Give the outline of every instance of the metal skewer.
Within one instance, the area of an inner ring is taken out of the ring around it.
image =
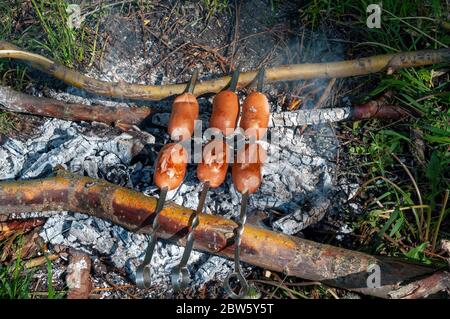
[[[233,72],[228,89],[228,90],[232,91],[236,91],[237,86],[239,78],[239,68],[235,68],[237,69]]]
[[[224,282],[225,288],[229,296],[233,299],[241,299],[247,297],[249,297],[250,287],[248,283],[243,274],[242,269],[240,264],[241,238],[244,231],[245,224],[247,219],[247,208],[249,197],[249,192],[245,190],[242,194],[241,208],[238,222],[238,226],[235,230],[235,246],[236,244],[234,260],[235,263],[234,272],[228,275]],[[237,286],[240,286],[239,292],[237,293],[232,289],[231,284],[231,280],[236,277]]]
[[[198,69],[195,69],[187,86],[184,92],[182,93],[193,93],[197,80],[199,72]]]
[[[263,88],[265,74],[265,70],[266,69],[262,68],[258,71],[257,78],[257,90],[258,92],[262,92]]]
[[[188,270],[186,266],[193,249],[194,239],[195,239],[194,232],[199,223],[199,219],[198,215],[202,212],[205,202],[207,193],[210,187],[209,181],[203,184],[203,188],[199,196],[199,202],[196,210],[191,216],[191,221],[186,243],[185,249],[183,253],[182,259],[178,265],[172,269],[171,274],[171,281],[175,291],[179,291],[185,289],[189,283],[190,276]]]
[[[165,187],[161,189],[160,194],[154,214],[154,218],[152,226],[152,231],[149,237],[149,242],[144,259],[141,265],[137,267],[136,274],[136,283],[139,288],[150,288],[151,282],[151,269],[150,264],[155,248],[158,238],[159,237],[157,233],[160,226],[158,218],[160,213],[164,207],[165,202],[168,190],[169,188]]]
[[[156,210],[155,208],[154,218],[152,226],[152,231],[149,237],[149,242],[144,259],[141,265],[138,266],[136,272],[136,283],[139,288],[150,288],[151,282],[151,271],[150,264],[156,245],[157,241],[159,237],[157,233],[160,226],[158,218],[160,213],[163,209],[167,194],[168,190],[168,187],[163,187],[160,192],[160,196],[158,200]],[[197,80],[199,74],[198,69],[195,69],[188,84],[187,85],[183,93],[193,93]],[[194,228],[198,223],[198,216],[197,219],[194,218],[193,222]],[[182,258],[182,261],[185,265],[189,256],[188,254],[185,262]],[[180,273],[184,271],[184,269],[180,269]],[[187,269],[185,270],[186,274],[188,274]],[[193,242],[190,245],[193,246]],[[189,241],[187,244],[189,246]],[[191,246],[190,250],[192,250]]]
[[[249,285],[243,274],[240,264],[241,239],[247,218],[247,207],[250,195],[247,189],[242,192],[241,209],[238,224],[238,226],[235,231],[235,245],[236,245],[234,258],[235,266],[234,272],[229,275],[224,281],[225,289],[232,300],[233,299],[252,298],[259,298],[260,294],[258,290],[254,287]],[[255,78],[257,82],[257,91],[262,92],[265,73],[265,69],[261,68]],[[238,288],[240,286],[239,292],[237,293],[231,288],[231,279],[236,278]]]

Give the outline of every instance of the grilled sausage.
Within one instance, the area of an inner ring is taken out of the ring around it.
[[[240,193],[244,193],[246,191],[250,193],[256,192],[260,186],[262,181],[262,176],[261,174],[262,166],[266,158],[266,151],[258,144],[248,144],[239,151],[233,164],[232,171],[232,180],[235,187]]]
[[[239,111],[239,102],[238,97],[236,93],[230,90],[222,91],[215,96],[213,100],[213,104],[212,113],[210,118],[209,127],[220,130],[224,136],[231,135],[234,131],[236,124]]]
[[[266,132],[269,123],[270,115],[270,108],[268,100],[266,96],[262,93],[256,91],[251,93],[250,93],[244,101],[242,108],[242,114],[240,124],[240,126],[244,131],[246,137],[254,137],[258,140],[262,138]]]
[[[166,187],[170,190],[177,188],[182,182],[185,176],[188,157],[186,149],[180,143],[171,143],[164,146],[159,153],[155,164],[154,183],[161,189]]]
[[[177,96],[173,104],[168,126],[168,132],[172,140],[177,141],[183,141],[188,139],[192,136],[194,129],[195,121],[198,117],[199,111],[199,106],[196,97],[191,93],[184,93],[184,94]]]
[[[203,150],[203,161],[197,165],[197,176],[200,181],[205,182],[209,182],[211,188],[217,188],[224,182],[228,168],[229,156],[230,152],[227,143],[221,140],[213,140],[206,144]]]

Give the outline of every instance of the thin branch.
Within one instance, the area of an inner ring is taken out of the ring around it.
[[[337,78],[362,75],[401,68],[427,65],[450,61],[450,49],[441,49],[439,50],[427,50],[380,55],[353,60],[334,62],[284,65],[266,69],[264,83],[316,78]],[[25,51],[9,43],[0,41],[0,58],[7,58],[16,59],[28,62],[34,67],[72,86],[83,89],[89,92],[101,95],[122,98],[149,100],[159,100],[174,95],[182,93],[186,84],[148,85],[133,84],[118,82],[110,83],[90,78],[76,71],[54,62],[42,56]],[[225,88],[231,79],[230,75],[215,79],[202,82],[197,84],[194,92],[196,96],[208,93],[216,93]],[[257,70],[240,73],[238,87],[242,88],[251,83],[257,75]]]

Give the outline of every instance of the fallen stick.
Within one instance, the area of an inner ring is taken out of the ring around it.
[[[72,104],[52,99],[40,97],[36,97],[15,91],[7,87],[0,86],[0,108],[10,112],[31,114],[74,121],[94,121],[116,126],[125,125],[139,125],[152,114],[152,109],[145,107],[127,107],[123,106],[111,107],[99,105],[90,106],[81,104]],[[351,107],[320,109],[294,111],[273,113],[269,125],[271,127],[300,126],[342,121],[356,121],[376,118],[381,119],[398,119],[408,116],[407,112],[396,106],[388,104],[384,98],[379,99]],[[156,123],[160,126],[168,123]]]
[[[16,219],[4,222],[0,222],[0,242],[13,235],[17,233],[23,234],[31,230],[44,224],[46,219],[38,218],[32,218],[30,219],[24,219],[20,220]]]
[[[252,225],[246,225],[241,242],[241,257],[243,261],[263,268],[314,281],[320,281],[328,285],[356,291],[369,295],[390,299],[390,293],[399,289],[405,282],[410,284],[415,278],[435,273],[434,269],[427,266],[405,262],[399,259],[375,256],[318,243],[300,238],[271,231]],[[28,181],[9,181],[0,183],[0,214],[6,215],[34,211],[74,211],[105,219],[134,232],[149,233],[157,199],[152,197],[148,197],[136,191],[117,186],[106,181],[73,175],[65,171],[58,171],[58,176]],[[233,232],[238,224],[220,216],[200,214],[199,225],[195,230],[195,248],[203,251],[230,258],[234,256]],[[159,237],[185,245],[184,239],[193,210],[168,202],[159,216],[160,224]],[[371,285],[372,278],[379,278],[379,284]]]
[[[69,289],[67,295],[67,299],[88,299],[93,287],[92,282],[90,276],[91,268],[92,264],[89,256],[83,252],[72,250],[69,251],[70,257],[70,261],[67,269],[66,284]]]
[[[10,112],[31,114],[74,121],[93,121],[105,123],[109,125],[118,125],[123,124],[134,125],[138,125],[148,117],[152,112],[150,108],[146,107],[137,107],[115,106],[111,107],[102,105],[90,105],[66,103],[58,100],[41,97],[37,97],[18,92],[6,87],[0,86],[0,107]]]
[[[392,72],[400,68],[421,66],[450,61],[450,49],[441,49],[437,50],[427,50],[380,55],[352,60],[322,63],[315,63],[284,65],[266,69],[264,83],[274,82],[316,78],[338,78],[362,75],[384,71]],[[122,82],[115,82],[111,83],[90,78],[76,71],[66,67],[40,55],[25,51],[7,42],[0,41],[0,58],[10,58],[29,62],[31,66],[56,78],[72,86],[83,89],[89,92],[101,95],[122,98],[149,100],[159,100],[173,95],[180,94],[184,91],[186,84],[148,85],[133,84]],[[194,92],[197,96],[207,93],[216,93],[222,90],[229,84],[231,77],[225,76],[217,79],[205,81],[196,85]],[[258,71],[250,71],[240,73],[237,87],[242,88],[252,83]]]
[[[52,262],[58,259],[59,259],[60,255],[58,254],[52,254],[50,255],[37,257],[26,261],[24,265],[25,270],[26,269],[30,269],[33,268],[38,267],[47,263],[48,262]]]

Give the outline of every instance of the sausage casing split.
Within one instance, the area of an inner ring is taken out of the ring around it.
[[[177,141],[183,141],[188,139],[192,137],[194,131],[195,121],[198,117],[199,113],[199,106],[196,97],[191,93],[185,93],[176,97],[173,103],[170,117],[168,125],[168,132],[172,140]]]
[[[261,184],[262,180],[262,167],[266,157],[266,151],[258,144],[246,144],[238,153],[233,164],[232,171],[232,180],[236,190],[243,194],[246,190],[249,193],[253,193],[257,191]]]
[[[234,131],[236,124],[239,112],[239,102],[238,97],[236,93],[230,90],[226,90],[219,93],[214,97],[212,111],[209,123],[209,127],[217,129],[221,131],[224,136],[231,135]]]
[[[177,188],[182,182],[185,176],[188,158],[188,154],[185,148],[181,144],[175,143],[169,143],[163,147],[159,153],[155,165],[154,182],[160,189],[167,187],[169,191]]]
[[[266,132],[269,123],[270,117],[270,106],[267,98],[264,93],[256,92],[250,93],[244,101],[242,108],[242,113],[241,117],[240,126],[244,131],[246,137],[255,137],[257,141],[262,138]]]
[[[217,188],[224,182],[228,168],[229,159],[230,153],[229,148],[227,143],[221,140],[213,140],[206,144],[203,150],[203,158],[202,162],[198,164],[197,169],[197,175],[198,179],[202,182],[209,182],[210,188]]]

